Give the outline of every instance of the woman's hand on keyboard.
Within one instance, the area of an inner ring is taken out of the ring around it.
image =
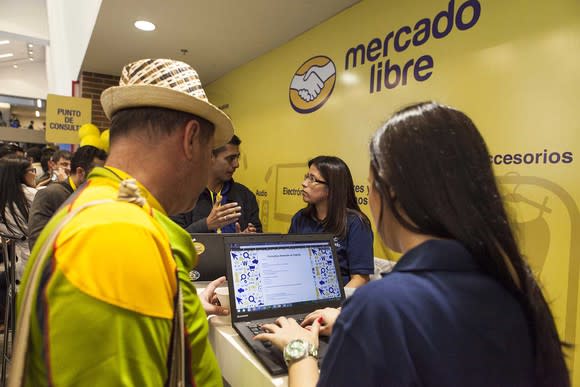
[[[281,350],[291,341],[295,339],[301,339],[305,340],[318,348],[318,331],[320,327],[319,322],[315,320],[312,324],[309,330],[302,327],[292,318],[281,317],[276,320],[276,324],[266,324],[262,325],[262,329],[265,332],[259,334],[254,337],[255,340],[266,341],[270,341],[275,346]]]
[[[319,335],[330,336],[332,332],[333,326],[337,318],[340,313],[340,308],[332,308],[328,307],[323,309],[319,309],[311,313],[305,317],[301,325],[307,329],[311,329],[313,322],[319,319],[320,326]]]

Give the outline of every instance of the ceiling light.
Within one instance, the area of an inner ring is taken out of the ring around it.
[[[40,117],[40,113],[37,109],[35,112],[35,115],[36,117]]]
[[[18,67],[17,63],[16,65],[15,63],[13,66],[14,69],[17,69]]]
[[[33,55],[33,51],[29,50],[31,51],[28,51],[29,56],[30,55]]]
[[[36,103],[38,108],[42,108],[42,101],[41,99],[37,99]]]
[[[8,53],[4,54],[0,54],[0,59],[12,57],[15,54],[11,53]]]
[[[156,29],[156,26],[152,23],[148,21],[141,20],[139,21],[135,21],[134,26],[139,29],[143,31],[152,31]]]
[[[8,40],[0,40],[0,45],[5,45],[10,43],[10,41]]]
[[[34,61],[34,58],[30,57],[32,58],[29,58],[29,61]]]
[[[28,48],[33,48],[33,44],[32,43],[28,43],[27,47],[28,45]]]

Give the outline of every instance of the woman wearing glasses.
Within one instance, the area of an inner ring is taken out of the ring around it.
[[[302,183],[302,198],[308,205],[293,216],[289,233],[328,233],[333,234],[344,286],[352,288],[357,288],[369,281],[370,275],[374,273],[373,236],[369,219],[361,212],[355,196],[353,179],[350,170],[342,159],[332,156],[318,156],[308,162],[309,170]]]
[[[29,256],[30,252],[26,238],[28,233],[27,224],[30,207],[36,193],[35,184],[36,170],[28,160],[22,157],[8,157],[0,159],[0,232],[4,235],[9,237],[15,240],[15,248],[16,256],[18,260],[16,264],[16,280],[20,279]],[[0,272],[0,303],[2,306],[0,313],[0,319],[4,319],[4,307],[6,288],[7,283],[5,277],[6,272]]]
[[[525,386],[568,387],[570,383],[562,346],[551,311],[533,274],[519,250],[496,183],[485,142],[472,121],[464,114],[454,109],[434,103],[421,103],[399,111],[374,135],[370,145],[369,202],[378,233],[388,247],[403,254],[392,272],[358,290],[345,302],[332,330],[330,343],[319,374],[315,358],[320,326],[333,325],[327,318],[315,320],[309,330],[303,328],[293,319],[279,318],[276,324],[264,324],[265,332],[255,337],[259,340],[268,340],[284,351],[289,370],[289,386]]]

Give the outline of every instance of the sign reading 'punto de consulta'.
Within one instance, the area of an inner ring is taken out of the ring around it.
[[[45,138],[47,142],[64,143],[70,144],[79,143],[78,130],[84,124],[91,123],[92,117],[92,101],[87,98],[71,97],[49,94],[47,98],[47,118]]]

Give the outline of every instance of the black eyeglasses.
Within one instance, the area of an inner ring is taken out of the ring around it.
[[[316,183],[323,184],[327,185],[328,183],[325,181],[317,179],[314,175],[310,174],[306,173],[308,174],[305,174],[304,179],[305,180],[310,184],[314,184]]]

